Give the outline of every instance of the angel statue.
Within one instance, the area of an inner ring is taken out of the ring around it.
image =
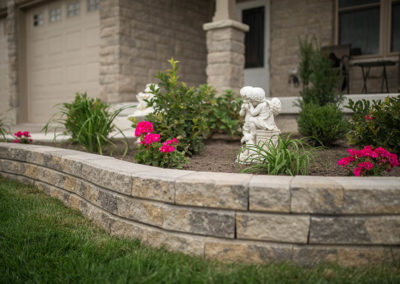
[[[244,117],[243,136],[241,142],[247,145],[252,144],[257,144],[265,141],[280,133],[280,132],[275,123],[275,117],[281,112],[281,103],[279,99],[275,98],[269,100],[266,98],[265,91],[261,88],[257,87],[245,86],[240,91],[243,101],[239,115]],[[241,157],[237,157],[239,161],[244,159],[248,154],[242,153]]]
[[[160,87],[156,84],[150,83],[151,84],[147,84],[143,94],[143,92],[138,93],[136,96],[138,103],[136,110],[133,115],[136,116],[145,116],[148,114],[153,112],[155,110],[151,107],[148,107],[147,104],[146,100],[148,101],[154,96],[151,92],[151,85],[154,85],[154,90],[160,89],[158,88]]]

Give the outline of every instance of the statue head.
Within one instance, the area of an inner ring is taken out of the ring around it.
[[[265,92],[262,88],[249,86],[244,86],[240,91],[240,93],[243,98],[243,100],[249,100],[253,102],[260,103],[264,101],[265,99]]]

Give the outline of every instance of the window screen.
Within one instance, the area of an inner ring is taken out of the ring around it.
[[[355,55],[368,54],[375,54],[379,53],[379,44],[380,6],[376,7],[362,9],[340,12],[339,17],[339,40],[340,44],[351,44],[352,53]]]
[[[397,3],[392,5],[392,18],[391,37],[391,51],[394,52],[399,52],[400,50],[400,3]]]
[[[257,8],[248,9],[242,11],[242,22],[248,25],[251,29],[245,35],[245,68],[264,67],[264,18],[264,7],[259,7]]]

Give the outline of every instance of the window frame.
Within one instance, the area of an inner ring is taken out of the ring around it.
[[[363,55],[351,56],[355,59],[362,59],[382,57],[396,56],[400,55],[400,51],[392,52],[391,49],[391,43],[392,21],[392,3],[400,3],[400,0],[379,0],[379,4],[374,3],[361,5],[339,9],[339,0],[335,0],[335,39],[334,41],[336,45],[340,44],[339,41],[339,16],[340,12],[346,11],[357,10],[361,8],[373,7],[380,6],[379,39],[379,52],[375,54],[365,54]]]

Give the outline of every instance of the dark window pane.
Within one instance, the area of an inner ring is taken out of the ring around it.
[[[377,0],[339,0],[339,8],[344,8],[349,7],[362,5],[375,3],[379,3],[381,1]]]
[[[339,18],[339,38],[340,44],[351,44],[352,52],[354,54],[377,54],[379,51],[379,36],[380,8],[370,8],[361,10],[340,13]]]
[[[396,3],[398,4],[393,4],[392,9],[392,24],[391,43],[391,50],[392,52],[396,52],[400,51],[400,3]]]
[[[245,35],[245,68],[264,67],[264,7],[260,7],[244,10],[242,12],[242,22],[250,26],[250,30]]]

